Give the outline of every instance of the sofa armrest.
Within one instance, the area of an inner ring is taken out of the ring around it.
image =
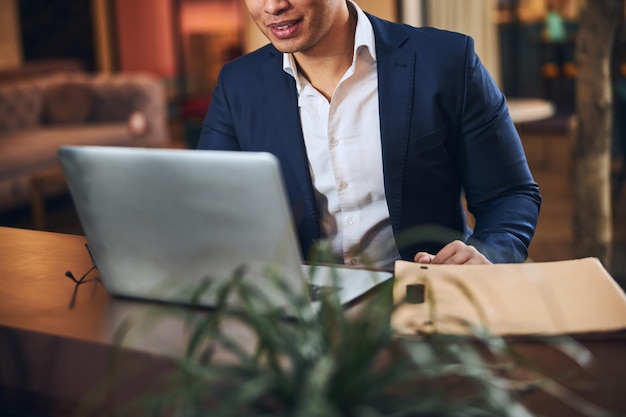
[[[165,146],[169,141],[169,136],[167,122],[167,112],[165,88],[161,80],[155,77],[145,74],[116,74],[112,75],[102,75],[94,77],[92,81],[93,105],[90,118],[95,122],[128,122],[134,113],[140,113],[145,115],[146,125],[146,131],[143,137],[145,146]]]

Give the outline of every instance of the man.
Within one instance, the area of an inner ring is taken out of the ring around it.
[[[197,148],[272,152],[280,161],[303,254],[310,257],[317,243],[326,243],[338,263],[391,268],[396,258],[425,263],[455,263],[523,262],[527,257],[527,249],[535,230],[540,204],[539,190],[529,170],[520,140],[508,113],[504,98],[474,53],[472,39],[460,34],[392,23],[364,13],[354,2],[343,0],[245,0],[251,16],[271,44],[226,65],[220,73]],[[472,233],[467,229],[462,201],[463,193],[476,224]]]

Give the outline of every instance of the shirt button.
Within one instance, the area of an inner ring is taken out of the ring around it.
[[[347,222],[350,226],[351,225],[355,224],[355,220],[354,217],[349,217],[347,218]]]
[[[340,192],[343,191],[348,188],[348,183],[344,181],[341,181],[338,185],[338,189]]]
[[[329,141],[330,147],[333,148],[331,147],[335,147],[337,146],[339,141],[335,138],[333,137],[331,137]]]

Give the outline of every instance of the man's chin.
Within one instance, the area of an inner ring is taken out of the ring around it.
[[[269,40],[276,49],[282,53],[294,53],[302,51],[302,46],[297,42],[288,39],[284,40],[270,38]]]
[[[289,54],[298,52],[298,48],[286,46],[279,43],[272,43],[275,48],[280,52]]]

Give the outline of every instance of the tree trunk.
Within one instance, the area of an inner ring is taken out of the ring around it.
[[[610,184],[612,102],[611,89],[610,59],[613,42],[618,25],[624,15],[624,0],[588,0],[581,14],[576,46],[576,60],[578,68],[578,76],[576,89],[577,123],[574,144],[574,216],[573,221],[574,253],[576,257],[594,256],[599,258],[608,269],[610,265],[612,244],[612,222]]]

